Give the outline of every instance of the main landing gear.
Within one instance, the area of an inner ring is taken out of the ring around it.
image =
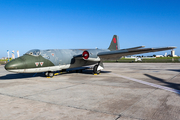
[[[95,65],[93,68],[93,72],[94,74],[98,74],[102,71],[100,70],[98,70],[98,65]]]
[[[45,76],[47,77],[51,77],[51,79],[54,75],[54,73],[50,71],[49,72],[45,72]]]
[[[96,64],[93,68],[93,74],[95,75],[96,74],[100,74],[101,71],[104,67],[102,62],[100,62],[100,64],[99,62],[97,66]]]

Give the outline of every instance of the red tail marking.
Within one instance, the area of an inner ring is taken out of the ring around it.
[[[116,38],[113,38],[113,42],[116,43]]]

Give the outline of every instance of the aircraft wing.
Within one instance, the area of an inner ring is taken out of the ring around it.
[[[135,47],[123,49],[120,50],[128,50],[135,49],[144,48],[146,46],[137,46],[139,47]]]
[[[125,56],[144,53],[154,52],[167,50],[171,49],[175,49],[177,47],[164,47],[162,48],[151,48],[135,49],[124,49],[120,50],[112,51],[101,52],[96,55],[102,60],[115,60],[119,59],[123,56]]]

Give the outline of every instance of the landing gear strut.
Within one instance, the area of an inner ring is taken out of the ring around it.
[[[45,72],[45,76],[48,77],[53,77],[54,75],[54,73],[52,72]]]

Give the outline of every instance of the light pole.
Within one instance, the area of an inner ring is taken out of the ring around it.
[[[7,50],[8,58],[8,62],[9,60],[9,50]]]

